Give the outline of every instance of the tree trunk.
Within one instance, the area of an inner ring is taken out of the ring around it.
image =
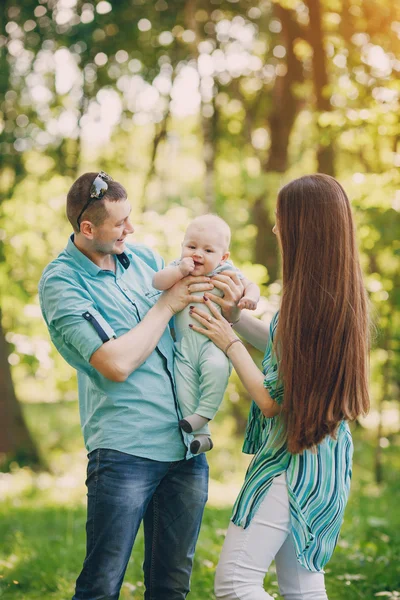
[[[282,24],[282,35],[286,50],[287,62],[287,71],[285,75],[277,77],[273,91],[273,107],[268,119],[271,143],[269,154],[264,166],[264,174],[284,173],[288,166],[288,149],[290,136],[299,108],[299,102],[293,91],[293,85],[303,79],[302,66],[296,57],[294,51],[294,43],[298,33],[298,26],[293,19],[292,12],[276,4],[275,12]],[[257,225],[257,233],[254,258],[256,263],[264,264],[268,270],[270,283],[277,279],[279,271],[277,243],[272,230],[273,224],[271,220],[268,205],[273,199],[268,198],[268,189],[264,194],[257,199],[253,207],[252,216],[253,223]]]
[[[167,125],[170,113],[169,114],[169,110],[165,115],[161,123],[155,125],[155,134],[153,140],[151,151],[150,163],[143,187],[143,189],[140,206],[140,212],[143,213],[147,208],[146,204],[147,190],[151,180],[155,173],[156,168],[155,165],[157,154],[158,149],[160,144],[166,139],[167,135]]]
[[[270,283],[274,282],[278,277],[279,273],[278,252],[276,240],[276,236],[272,232],[273,225],[266,205],[268,200],[267,192],[256,199],[252,209],[252,221],[257,227],[257,234],[255,242],[255,248],[254,255],[256,263],[264,265],[267,269]]]
[[[214,212],[216,204],[215,191],[215,170],[216,148],[217,135],[216,132],[218,116],[218,110],[213,98],[212,100],[202,98],[200,110],[200,127],[202,132],[203,142],[203,158],[205,167],[204,188],[204,195],[206,207],[208,212]],[[198,47],[200,43],[204,38],[200,30],[199,24],[196,17],[196,12],[198,8],[198,4],[197,0],[187,0],[185,4],[184,17],[187,28],[193,31],[195,35],[194,41],[190,43],[190,47],[193,58],[197,61],[199,57],[199,52]],[[214,113],[210,116],[205,116],[204,110],[211,106]]]
[[[379,419],[375,452],[375,479],[378,484],[382,483],[384,478],[383,467],[383,457],[381,441],[383,430],[383,402],[389,397],[391,364],[390,351],[390,346],[391,332],[388,326],[385,331],[382,347],[387,353],[387,357],[382,369],[383,373],[383,383],[381,396],[379,402]]]
[[[340,31],[348,48],[352,44],[351,40],[352,36],[355,31],[354,22],[353,24],[354,18],[350,11],[351,4],[351,0],[342,0],[341,14]]]
[[[0,399],[0,466],[4,468],[13,461],[17,462],[21,465],[28,465],[36,467],[41,465],[41,461],[35,444],[26,426],[21,407],[15,395],[8,358],[8,345],[1,324],[1,310],[0,313],[0,388],[1,392]]]
[[[213,101],[213,115],[210,117],[201,116],[201,124],[203,135],[203,157],[205,165],[205,171],[204,190],[206,206],[208,212],[215,212],[215,170],[216,148],[216,130],[218,115],[217,108]]]
[[[325,53],[323,41],[323,37],[320,0],[306,0],[309,11],[310,24],[309,31],[309,40],[313,49],[313,80],[316,99],[317,116],[324,112],[331,112],[331,107],[330,100],[326,95],[326,91],[328,84],[328,78]],[[317,123],[319,142],[317,148],[318,172],[334,176],[334,157],[333,140],[328,129],[322,127]]]

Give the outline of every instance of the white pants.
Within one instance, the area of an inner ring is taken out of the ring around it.
[[[275,479],[249,526],[245,529],[230,523],[216,573],[215,593],[218,600],[273,600],[273,597],[264,590],[263,581],[271,562],[275,559],[280,593],[285,600],[328,600],[325,589],[323,572],[312,572],[301,566],[296,557],[290,526],[289,501],[286,483],[286,473]]]

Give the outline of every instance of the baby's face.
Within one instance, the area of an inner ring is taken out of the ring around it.
[[[191,257],[195,264],[195,268],[191,275],[205,275],[211,272],[229,257],[229,253],[226,247],[225,237],[219,229],[213,225],[208,226],[207,228],[190,225],[187,230],[185,236],[182,246],[182,254],[180,258]]]

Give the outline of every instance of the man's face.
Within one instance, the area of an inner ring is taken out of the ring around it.
[[[93,246],[95,251],[102,254],[109,254],[113,255],[120,254],[125,251],[125,239],[127,235],[133,233],[134,229],[130,221],[131,206],[128,199],[113,202],[105,200],[105,205],[108,215],[102,224],[93,227]]]

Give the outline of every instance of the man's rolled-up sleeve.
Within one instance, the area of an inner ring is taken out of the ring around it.
[[[39,291],[40,301],[43,314],[58,350],[62,352],[62,348],[58,347],[60,342],[70,349],[76,351],[85,361],[89,362],[92,355],[97,350],[106,342],[115,337],[114,331],[105,318],[98,310],[94,301],[89,292],[66,274],[56,273],[49,274],[42,282]]]

